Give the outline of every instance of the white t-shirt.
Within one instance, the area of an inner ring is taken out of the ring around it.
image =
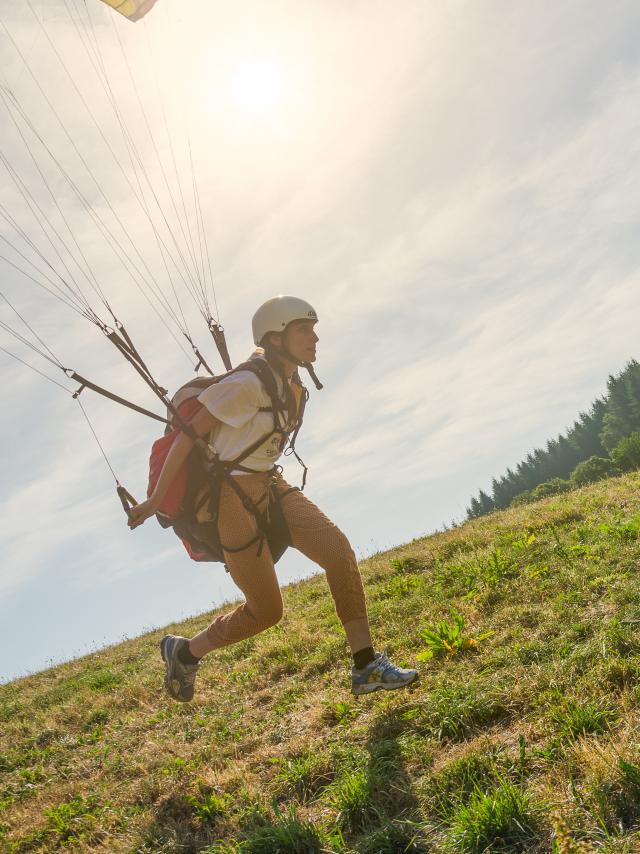
[[[249,370],[236,372],[207,388],[198,396],[198,400],[207,408],[209,412],[223,423],[210,435],[209,444],[223,461],[233,460],[262,437],[270,433],[274,429],[273,413],[258,411],[262,407],[271,407],[272,403],[259,377]],[[247,458],[239,464],[255,471],[267,471],[272,468],[282,454],[282,433],[276,433]],[[285,403],[283,378],[274,373],[279,395]],[[280,415],[280,426],[285,428],[284,417]],[[236,469],[235,474],[239,475],[244,473]]]

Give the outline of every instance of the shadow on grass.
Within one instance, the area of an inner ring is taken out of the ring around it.
[[[338,824],[351,848],[361,854],[420,854],[433,850],[424,831],[424,819],[411,777],[406,768],[403,753],[396,736],[403,729],[397,725],[397,712],[393,711],[382,715],[371,725],[366,746],[369,756],[366,765],[340,780],[335,789],[333,805],[338,808]]]
[[[213,843],[220,835],[218,821],[225,814],[212,809],[207,813],[203,812],[202,802],[197,802],[195,798],[181,794],[175,794],[164,799],[156,808],[153,823],[147,828],[143,847],[139,850],[147,852],[160,852],[179,851],[183,854],[197,854]]]

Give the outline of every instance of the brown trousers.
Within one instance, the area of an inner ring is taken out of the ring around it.
[[[345,535],[311,502],[297,489],[281,498],[282,511],[291,535],[292,545],[325,571],[337,614],[343,624],[367,616],[362,580],[354,553]],[[278,623],[283,613],[283,602],[270,549],[265,541],[258,556],[258,544],[254,542],[239,552],[225,552],[226,563],[231,576],[244,595],[246,601],[230,612],[217,617],[207,629],[207,636],[214,648],[226,646],[252,636]],[[226,482],[222,488],[219,515],[219,528],[221,543],[230,549],[239,548],[249,542],[257,533],[256,520]],[[235,479],[245,494],[262,510],[265,506],[270,472],[240,476]],[[276,494],[281,495],[292,487],[277,473],[275,484]]]

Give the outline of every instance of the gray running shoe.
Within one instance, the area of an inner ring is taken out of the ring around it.
[[[180,636],[167,635],[161,639],[160,648],[162,657],[166,664],[166,671],[164,683],[167,691],[174,699],[184,702],[191,701],[194,695],[194,684],[199,664],[191,665],[185,665],[179,659],[177,653],[184,644],[188,644],[188,639]]]
[[[377,652],[373,661],[360,670],[352,667],[352,693],[356,695],[366,694],[379,689],[390,690],[397,689],[408,685],[418,677],[418,671],[413,669],[405,669],[392,664],[385,653]]]

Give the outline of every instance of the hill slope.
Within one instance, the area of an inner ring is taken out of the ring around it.
[[[91,852],[242,852],[559,851],[640,852],[640,586],[640,475],[634,474],[532,505],[487,516],[365,561],[362,566],[375,636],[400,664],[414,662],[418,654],[432,649],[434,657],[420,662],[421,680],[414,688],[355,699],[350,694],[347,647],[323,576],[286,588],[284,621],[263,635],[212,655],[199,671],[196,700],[189,706],[171,702],[162,691],[159,631],[0,688],[0,850],[10,852],[54,851],[68,845]],[[188,636],[207,621],[202,617],[168,628]],[[447,623],[423,638],[423,629],[445,619]]]

